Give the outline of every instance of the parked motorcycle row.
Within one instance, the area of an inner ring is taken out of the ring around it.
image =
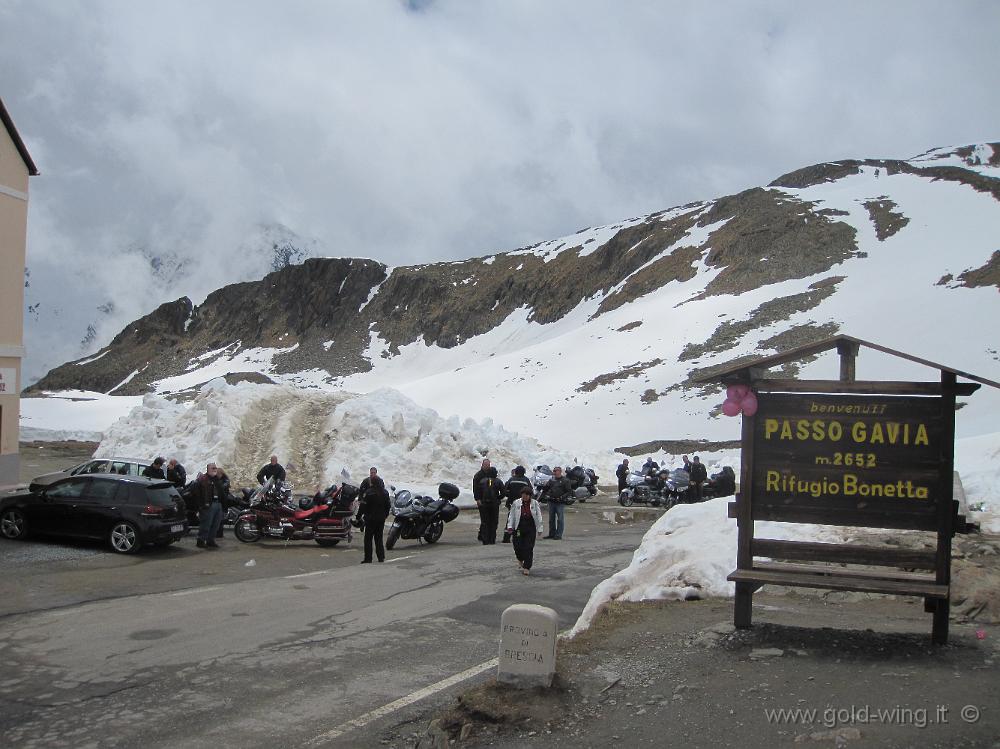
[[[663,506],[668,508],[680,503],[699,501],[696,497],[688,472],[682,468],[671,469],[658,467],[644,473],[637,471],[631,472],[626,478],[626,487],[619,492],[619,504],[626,507],[636,504],[645,504],[655,507]],[[700,500],[731,495],[735,492],[735,473],[732,467],[726,465],[720,472],[712,474],[702,485]]]
[[[354,516],[357,510],[358,488],[348,483],[335,484],[314,497],[301,496],[296,501],[289,484],[269,478],[263,485],[254,489],[243,489],[239,495],[231,494],[225,503],[224,524],[232,524],[235,538],[244,543],[253,543],[267,537],[287,540],[311,540],[324,547],[336,546],[340,541],[352,542],[355,530],[364,527]],[[391,506],[393,518],[386,540],[386,548],[391,550],[399,539],[415,539],[433,544],[440,539],[445,525],[458,517],[459,509],[454,503],[460,492],[455,484],[443,483],[438,486],[438,499],[413,493],[405,489],[395,491]],[[189,484],[181,494],[187,501],[190,497],[193,484]],[[197,513],[189,513],[189,523],[197,525]]]

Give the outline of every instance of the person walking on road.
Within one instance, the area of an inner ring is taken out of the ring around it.
[[[259,484],[263,485],[268,478],[274,478],[275,482],[284,482],[286,477],[286,472],[283,466],[279,463],[276,455],[271,455],[268,464],[261,468],[256,477]]]
[[[364,520],[364,557],[362,563],[372,563],[373,542],[377,560],[381,563],[385,561],[385,551],[383,537],[384,525],[390,511],[390,499],[383,480],[378,476],[376,467],[371,467],[369,476],[362,481],[359,490],[360,503],[357,515]]]
[[[630,472],[629,467],[629,459],[625,458],[616,470],[616,474],[618,481],[618,489],[619,493],[627,487],[627,478]]]
[[[199,501],[199,531],[196,545],[200,548],[219,548],[215,538],[217,533],[221,526],[223,509],[222,505],[224,498],[228,497],[229,487],[228,480],[219,470],[215,462],[207,464],[206,473],[199,477],[195,495]]]
[[[505,486],[506,501],[505,505],[508,512],[513,504],[521,495],[522,490],[526,488],[533,494],[533,488],[530,481],[526,477],[526,469],[520,465],[511,470],[511,475]],[[507,544],[511,539],[510,534],[505,530],[502,541]]]
[[[515,555],[524,575],[528,575],[533,565],[533,555],[536,538],[543,532],[541,510],[538,501],[533,498],[533,489],[529,485],[522,488],[520,497],[513,502],[508,515],[506,527],[512,538]]]
[[[553,476],[545,490],[545,494],[548,498],[549,504],[549,534],[543,538],[554,540],[562,540],[565,526],[565,511],[566,501],[573,493],[570,481],[563,475],[561,466],[554,466],[553,471]]]

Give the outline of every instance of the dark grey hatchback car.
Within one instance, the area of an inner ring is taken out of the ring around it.
[[[0,535],[11,540],[22,539],[32,534],[101,539],[109,543],[113,551],[120,553],[134,553],[146,545],[168,546],[188,533],[184,503],[175,487],[164,480],[109,474],[89,474],[63,479],[39,490],[8,494],[0,497]]]

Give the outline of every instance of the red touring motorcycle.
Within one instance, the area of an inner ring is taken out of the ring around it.
[[[278,538],[286,540],[314,540],[321,546],[334,546],[342,540],[351,541],[353,537],[351,521],[358,493],[357,488],[349,484],[334,485],[316,497],[300,497],[297,505],[293,503],[290,488],[281,483],[275,483],[270,479],[250,497],[250,506],[241,513],[234,525],[234,536],[244,543],[253,543],[264,537]]]

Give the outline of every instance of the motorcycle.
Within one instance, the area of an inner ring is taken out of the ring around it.
[[[453,502],[459,495],[458,487],[450,483],[441,483],[438,488],[439,499],[435,500],[431,496],[416,495],[405,489],[395,492],[391,507],[393,521],[388,531],[385,548],[390,551],[399,539],[417,539],[432,544],[437,542],[442,535],[445,524],[455,519],[459,513],[459,509]]]
[[[353,529],[350,523],[358,493],[357,488],[349,484],[334,485],[316,497],[301,496],[293,505],[290,485],[270,479],[249,497],[249,506],[240,514],[234,526],[234,536],[243,543],[253,543],[266,536],[288,540],[314,540],[323,547],[336,546],[341,540],[352,541]]]
[[[715,497],[729,496],[735,494],[736,478],[734,470],[731,466],[724,466],[721,471],[717,473],[713,473],[703,485],[703,494],[704,498]]]
[[[532,485],[535,491],[535,499],[539,500],[553,477],[552,469],[547,465],[539,465],[534,468],[532,479]]]
[[[669,507],[677,502],[667,488],[670,473],[664,469],[655,473],[643,473],[632,470],[626,478],[626,487],[619,494],[619,503],[626,508],[636,503],[649,505],[655,507],[664,506]]]
[[[597,493],[597,482],[599,478],[593,470],[579,465],[575,465],[567,470],[566,475],[570,480],[572,488],[575,490],[581,487],[586,488],[588,496],[595,496]],[[586,497],[581,497],[580,501],[585,503]]]
[[[663,484],[662,493],[665,498],[670,498],[673,504],[689,501],[690,476],[688,472],[680,467],[667,472],[663,479]]]

